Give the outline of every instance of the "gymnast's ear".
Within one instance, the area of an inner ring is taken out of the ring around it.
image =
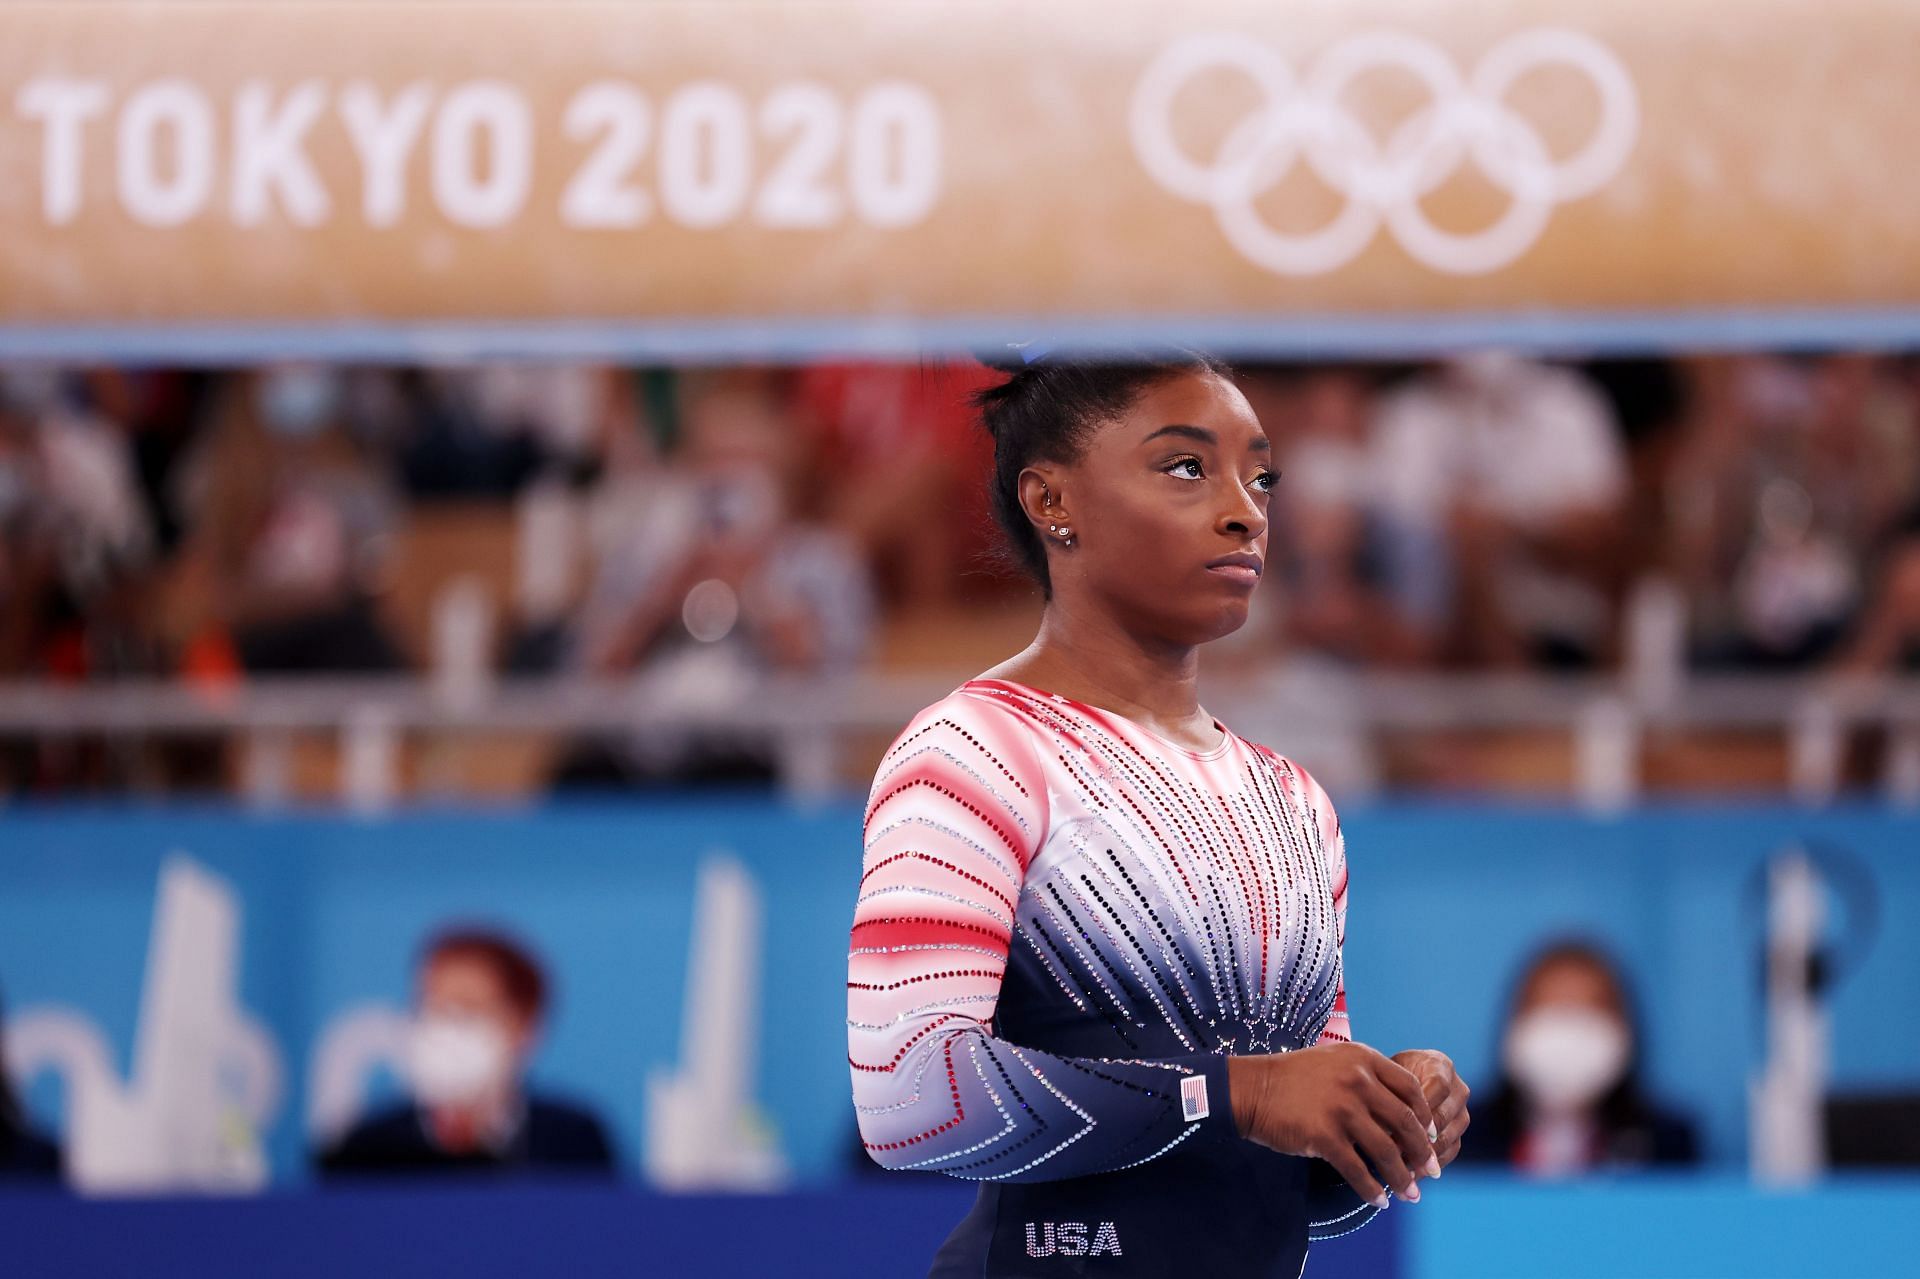
[[[1023,469],[1018,479],[1018,492],[1021,506],[1029,521],[1043,540],[1058,540],[1056,529],[1071,528],[1071,514],[1067,504],[1064,469],[1055,463],[1040,462]]]

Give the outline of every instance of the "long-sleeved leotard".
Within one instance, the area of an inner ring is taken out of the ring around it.
[[[1341,964],[1347,879],[1343,841],[1328,797],[1298,766],[1227,731],[1214,751],[1191,752],[1123,717],[1007,680],[972,680],[914,718],[881,762],[866,811],[864,864],[849,953],[848,1028],[854,1098],[865,1148],[882,1164],[981,1180],[981,1197],[939,1254],[936,1275],[1074,1274],[1072,1257],[1104,1257],[1099,1274],[1165,1274],[1172,1265],[1210,1275],[1297,1275],[1308,1238],[1352,1230],[1372,1213],[1321,1164],[1260,1149],[1236,1135],[1227,1094],[1226,1055],[1286,1051],[1349,1037]]]

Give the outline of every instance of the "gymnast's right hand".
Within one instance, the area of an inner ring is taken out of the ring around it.
[[[1358,1043],[1333,1043],[1280,1054],[1236,1056],[1228,1058],[1229,1089],[1235,1122],[1242,1137],[1282,1153],[1319,1158],[1331,1164],[1363,1200],[1384,1208],[1387,1196],[1375,1172],[1408,1201],[1418,1201],[1417,1175],[1438,1176],[1440,1168],[1432,1143],[1433,1119],[1416,1076],[1374,1049]]]

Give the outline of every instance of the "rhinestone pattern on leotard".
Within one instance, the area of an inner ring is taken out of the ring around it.
[[[1190,752],[1115,714],[1002,680],[973,680],[921,713],[894,742],[877,771],[864,819],[865,857],[849,951],[849,1058],[863,1142],[878,1162],[984,1180],[1047,1180],[1131,1167],[1178,1147],[1198,1130],[1182,1118],[1178,1082],[1203,1055],[1285,1051],[1349,1036],[1341,967],[1346,881],[1345,851],[1331,803],[1306,772],[1266,748],[1229,734],[1213,752]]]

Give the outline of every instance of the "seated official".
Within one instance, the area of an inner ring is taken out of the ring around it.
[[[1502,1072],[1485,1107],[1478,1107],[1460,1155],[1461,1162],[1504,1165],[1523,1174],[1546,1178],[1695,1163],[1699,1153],[1693,1124],[1684,1116],[1658,1105],[1642,1086],[1637,1018],[1622,975],[1606,952],[1584,942],[1569,939],[1546,947],[1523,970],[1506,1022],[1501,1049]]]
[[[361,1174],[460,1172],[610,1175],[616,1170],[613,1152],[600,1121],[588,1111],[531,1093],[524,1079],[546,1003],[546,981],[538,965],[520,946],[503,937],[483,931],[442,934],[426,951],[419,974],[418,1005],[406,1061],[413,1101],[365,1118],[318,1158],[319,1172],[328,1179]]]

